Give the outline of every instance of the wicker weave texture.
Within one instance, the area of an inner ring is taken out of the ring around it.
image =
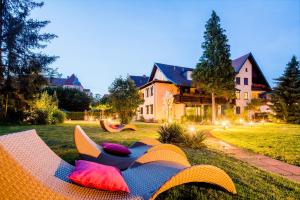
[[[156,150],[148,152],[147,153],[140,157],[134,163],[143,164],[156,161],[167,161],[177,163],[187,167],[191,166],[188,160],[180,154],[177,153],[169,150]]]
[[[47,146],[38,136],[34,131],[29,131],[2,136],[0,138],[0,157],[1,161],[0,170],[0,187],[1,185],[0,195],[1,199],[95,199],[108,200],[115,199],[119,200],[136,199],[142,199],[141,197],[128,194],[104,191],[81,187],[73,184],[66,181],[66,175],[74,168],[72,166],[62,160],[53,152]]]
[[[159,144],[161,145],[157,145],[150,148],[147,152],[155,151],[164,150],[169,150],[177,153],[186,159],[187,159],[187,157],[185,153],[182,149],[175,145],[169,144]]]
[[[173,187],[183,184],[193,182],[201,182],[213,184],[221,187],[231,193],[236,194],[236,189],[234,184],[230,177],[222,170],[221,169],[214,166],[208,165],[199,165],[197,166],[193,166],[182,170],[178,173],[176,174],[167,181],[154,193],[150,199],[153,200],[161,193]]]
[[[127,129],[128,130],[130,130],[137,131],[137,127],[135,125],[131,124],[127,124],[123,126],[121,126],[117,128],[113,128],[108,125],[106,120],[100,120],[100,125],[102,129],[108,132],[115,133],[120,132]]]

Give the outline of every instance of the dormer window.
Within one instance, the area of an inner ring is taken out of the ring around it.
[[[187,71],[187,80],[192,80],[192,71]]]

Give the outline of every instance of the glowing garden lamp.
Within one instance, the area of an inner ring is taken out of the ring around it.
[[[224,129],[228,128],[229,126],[229,122],[227,121],[222,121],[221,124]]]
[[[190,126],[189,125],[188,130],[191,135],[194,135],[196,132],[196,128],[194,126]]]
[[[168,122],[171,123],[174,121],[171,119],[169,119]]]
[[[243,124],[244,123],[244,119],[242,118],[240,118],[239,121],[240,124]]]

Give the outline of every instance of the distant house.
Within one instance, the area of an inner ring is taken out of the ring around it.
[[[75,74],[71,74],[73,75],[66,77],[68,78],[50,78],[48,79],[49,83],[49,87],[57,87],[70,88],[79,90],[86,93],[87,95],[92,96],[90,89],[86,89],[84,88]]]
[[[139,107],[138,118],[142,117],[146,119],[150,119],[159,120],[168,118],[175,119],[181,119],[182,116],[189,115],[203,116],[207,115],[208,109],[211,105],[211,97],[206,94],[202,91],[192,87],[192,76],[193,68],[182,67],[158,63],[155,63],[148,80],[146,76],[131,76],[131,78],[139,88],[141,95],[144,99],[144,104]],[[239,115],[243,113],[248,103],[255,98],[262,98],[262,94],[271,91],[271,88],[251,53],[249,53],[232,61],[232,65],[236,73],[235,79],[236,85],[236,99],[234,103],[235,110],[235,114]],[[225,106],[228,102],[224,99],[218,98],[216,99],[217,107],[217,114],[220,115],[224,112]]]

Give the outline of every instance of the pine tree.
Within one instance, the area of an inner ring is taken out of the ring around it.
[[[46,47],[46,43],[56,37],[54,34],[40,33],[41,29],[45,27],[50,21],[39,21],[30,18],[30,12],[35,8],[42,7],[44,3],[37,3],[31,0],[0,0],[0,82],[0,99],[2,102],[0,106],[0,120],[2,115],[6,121],[10,118],[7,116],[8,110],[12,111],[12,115],[16,117],[16,112],[21,113],[28,108],[30,102],[47,82],[43,75],[43,74],[48,68],[49,64],[55,61],[56,57],[46,55],[36,50],[40,50]]]
[[[276,79],[276,86],[273,91],[272,97],[273,109],[275,111],[278,118],[290,123],[300,123],[300,76],[299,63],[294,55],[291,60],[287,65],[283,74],[283,75]]]
[[[203,54],[200,59],[192,75],[193,83],[198,89],[203,90],[211,95],[212,105],[212,123],[214,123],[216,119],[216,107],[215,98],[218,96],[225,98],[230,99],[234,98],[235,88],[234,77],[235,79],[235,72],[231,64],[230,55],[230,47],[228,44],[228,40],[225,34],[225,30],[221,28],[220,19],[217,15],[215,11],[213,11],[210,18],[205,26],[206,30],[204,33],[204,41],[202,45],[203,50]]]

